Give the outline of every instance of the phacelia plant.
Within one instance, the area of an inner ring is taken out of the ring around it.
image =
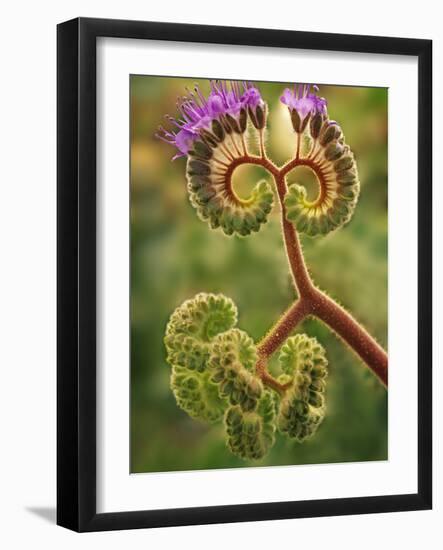
[[[294,157],[279,168],[268,157],[265,147],[268,108],[258,88],[250,83],[211,81],[211,91],[206,98],[198,87],[178,102],[179,119],[168,118],[175,128],[169,131],[160,126],[157,136],[175,147],[178,151],[173,158],[186,157],[187,186],[191,203],[200,218],[213,229],[218,228],[227,235],[247,236],[258,231],[266,222],[274,204],[274,191],[267,181],[259,181],[247,199],[240,198],[233,188],[232,179],[235,168],[247,164],[258,165],[266,169],[272,177],[280,206],[282,229],[289,264],[298,298],[258,344],[245,332],[237,327],[237,309],[233,301],[222,295],[202,293],[180,305],[171,316],[166,330],[165,343],[168,361],[172,368],[171,387],[178,405],[193,418],[212,423],[223,422],[229,451],[244,459],[261,459],[274,444],[276,431],[301,443],[315,433],[325,416],[325,398],[328,363],[324,348],[316,339],[304,334],[290,335],[299,323],[308,316],[316,317],[331,328],[387,386],[387,354],[374,339],[349,313],[315,285],[307,269],[299,239],[299,232],[313,237],[334,231],[344,226],[351,218],[358,200],[360,187],[356,161],[338,123],[329,119],[326,99],[319,97],[317,86],[299,85],[284,90],[280,99],[287,106],[295,136]],[[297,184],[287,185],[286,177],[295,167],[308,166],[317,177],[319,190],[316,200],[308,200],[305,188]],[[268,370],[268,359],[280,348],[281,375],[275,379]],[[248,146],[253,139],[259,144],[259,155],[250,154]]]

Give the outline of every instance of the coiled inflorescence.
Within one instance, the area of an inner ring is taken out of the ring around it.
[[[223,416],[227,404],[225,400],[220,397],[217,385],[210,380],[210,374],[206,372],[200,373],[181,367],[173,366],[171,376],[170,385],[177,402],[178,406],[193,418],[203,420],[212,423],[220,420]]]
[[[228,445],[232,452],[244,459],[257,459],[263,457],[273,442],[275,408],[259,377],[255,373],[257,354],[255,344],[248,334],[234,327],[237,319],[237,309],[231,300],[221,295],[201,294],[179,306],[172,315],[168,324],[165,339],[168,362],[172,365],[171,388],[179,407],[193,418],[215,423],[225,417],[225,427],[228,439]],[[240,424],[236,420],[240,415]]]
[[[237,321],[237,310],[235,304],[229,299],[222,295],[206,294],[201,293],[192,299],[186,301],[174,311],[168,323],[164,340],[167,352],[167,360],[172,367],[171,382],[171,387],[178,405],[192,417],[211,422],[217,421],[222,417],[226,404],[224,400],[219,394],[218,387],[211,381],[207,366],[211,352],[212,342],[217,335],[233,327]]]
[[[249,198],[243,199],[238,196],[232,186],[232,175],[236,165],[248,157],[246,135],[248,126],[262,135],[265,129],[267,108],[257,88],[250,83],[211,81],[211,92],[205,99],[198,87],[177,103],[182,118],[177,121],[170,119],[179,129],[177,133],[165,131],[161,126],[158,137],[176,146],[180,152],[173,158],[186,155],[188,159],[186,170],[190,200],[201,219],[208,222],[213,229],[220,227],[226,235],[236,234],[245,236],[260,229],[261,225],[265,223],[272,208],[274,197],[270,185],[264,180],[259,182],[253,189]]]
[[[211,381],[219,385],[220,396],[228,399],[230,405],[239,405],[243,411],[251,411],[256,409],[258,400],[262,395],[263,387],[259,378],[255,375],[254,370],[257,359],[256,349],[253,340],[243,331],[236,329],[232,329],[219,335],[214,339],[210,360],[210,367],[212,371]]]
[[[171,365],[183,367],[201,372],[205,370],[210,354],[212,341],[215,336],[235,326],[237,321],[237,308],[231,300],[220,294],[219,295],[200,293],[192,299],[186,301],[173,312],[168,323],[164,340],[167,351],[167,360]]]
[[[284,375],[290,382],[289,387],[281,400],[277,422],[280,431],[297,440],[302,441],[313,435],[324,418],[325,412],[325,392],[326,386],[325,379],[327,375],[327,361],[324,349],[315,338],[310,338],[302,333],[288,339],[281,350],[279,360]]]
[[[319,194],[315,200],[309,202],[305,187],[295,184],[290,186],[285,199],[286,217],[296,226],[297,230],[310,236],[325,234],[347,223],[352,216],[359,194],[360,187],[356,163],[352,152],[344,140],[342,130],[336,122],[329,119],[326,108],[326,101],[311,93],[309,86],[298,86],[293,90],[286,89],[281,99],[289,108],[293,127],[297,137],[297,143],[303,142],[304,146],[298,154],[297,166],[307,165],[315,172],[319,185]]]
[[[240,406],[232,406],[226,410],[225,421],[226,431],[228,438],[227,444],[232,453],[244,459],[259,459],[263,457],[273,445],[275,440],[275,406],[274,399],[269,391],[264,391],[260,399],[256,411],[244,412]]]
[[[282,373],[279,380],[285,390],[281,395],[266,389],[256,371],[258,359],[257,349],[251,337],[245,332],[235,327],[238,313],[233,302],[222,295],[200,293],[195,298],[186,301],[174,311],[167,326],[165,341],[168,362],[172,365],[171,388],[179,407],[193,418],[213,423],[223,419],[227,438],[227,444],[232,453],[243,459],[254,460],[262,458],[274,443],[276,427],[286,435],[301,441],[313,434],[323,419],[325,412],[325,379],[327,375],[327,362],[324,350],[315,338],[310,338],[303,334],[290,337],[281,349],[279,361]]]
[[[265,223],[272,208],[274,197],[270,185],[264,180],[260,181],[253,189],[248,199],[242,199],[236,195],[231,182],[232,171],[227,167],[217,162],[217,147],[221,142],[213,148],[203,142],[196,142],[195,146],[201,150],[205,147],[211,153],[212,157],[206,160],[201,159],[195,151],[190,152],[187,166],[188,188],[191,204],[195,207],[200,218],[208,222],[213,229],[220,227],[227,236],[235,233],[242,236],[246,236],[259,230],[261,225]],[[235,140],[231,135],[228,140]]]

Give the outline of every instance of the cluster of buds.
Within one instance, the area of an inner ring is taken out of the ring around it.
[[[245,412],[238,406],[231,407],[226,411],[225,420],[226,431],[228,438],[227,444],[232,453],[241,458],[246,459],[258,460],[265,456],[275,441],[275,405],[273,396],[269,391],[265,391],[259,401],[256,411],[249,412]]]
[[[320,189],[317,199],[309,202],[305,187],[295,184],[291,185],[285,198],[286,218],[294,224],[298,231],[310,236],[323,235],[340,227],[349,221],[354,211],[359,194],[360,186],[356,164],[353,153],[345,143],[343,133],[338,123],[329,119],[326,106],[326,100],[316,95],[319,89],[315,86],[313,94],[309,85],[300,85],[290,89],[286,89],[280,99],[288,107],[294,131],[298,136],[297,140],[303,139],[309,145],[301,151],[298,164],[310,166],[316,173]]]
[[[226,235],[246,236],[259,230],[267,221],[275,200],[270,185],[263,179],[252,190],[250,197],[243,199],[238,196],[232,186],[232,174],[237,162],[248,158],[246,139],[248,124],[258,133],[262,144],[267,118],[267,107],[257,87],[247,82],[210,81],[211,91],[206,98],[198,87],[179,100],[177,106],[180,115],[178,119],[166,117],[176,127],[176,131],[160,127],[157,136],[177,148],[175,158],[187,156],[186,172],[190,199],[200,218],[208,223],[212,229],[221,228]],[[360,186],[356,164],[353,153],[345,142],[342,130],[336,122],[329,119],[326,100],[318,95],[318,87],[305,84],[299,84],[284,90],[280,100],[288,108],[293,128],[297,136],[296,164],[310,166],[316,174],[320,189],[318,196],[314,201],[308,200],[305,187],[295,184],[290,186],[285,201],[287,219],[294,224],[297,230],[310,236],[324,235],[346,224],[353,214],[359,194]]]
[[[179,407],[193,418],[212,423],[224,420],[228,448],[237,456],[246,460],[256,460],[262,458],[273,445],[277,426],[281,432],[301,441],[313,434],[323,418],[325,410],[324,404],[325,382],[327,363],[323,347],[314,339],[299,335],[289,338],[280,352],[281,381],[287,388],[283,395],[277,395],[266,389],[256,371],[257,351],[253,340],[247,333],[235,327],[237,320],[237,310],[233,302],[222,295],[200,293],[195,298],[186,301],[174,311],[167,326],[165,341],[168,361],[172,368],[170,385]]]
[[[237,309],[233,301],[222,295],[200,293],[192,299],[186,301],[173,312],[168,323],[164,340],[167,352],[167,360],[172,365],[203,372],[209,359],[212,341],[215,336],[234,327],[237,321]]]
[[[221,397],[226,397],[231,405],[239,405],[243,411],[248,412],[256,409],[257,403],[263,392],[263,387],[261,381],[254,373],[257,355],[254,343],[247,333],[238,329],[232,329],[218,335],[214,340],[212,348],[209,366],[212,371],[211,381],[219,385]]]
[[[257,459],[263,457],[273,441],[275,408],[270,411],[269,395],[264,389],[261,380],[255,373],[257,353],[253,340],[243,331],[233,328],[237,320],[237,311],[233,301],[221,295],[206,294],[200,293],[193,299],[186,301],[174,311],[168,323],[164,341],[167,352],[167,359],[172,368],[170,385],[179,407],[185,411],[192,418],[209,422],[216,422],[225,417],[225,425],[228,447],[241,458]],[[235,420],[239,413],[241,417],[240,424]]]
[[[277,421],[278,427],[281,432],[301,442],[313,435],[324,418],[325,412],[325,397],[327,370],[327,361],[324,349],[315,338],[310,338],[302,333],[288,339],[281,350],[279,359],[285,382],[289,381],[289,387],[281,401]]]
[[[178,132],[167,131],[161,126],[157,136],[179,149],[174,158],[187,155],[187,166],[186,170],[190,200],[201,219],[207,221],[213,229],[220,227],[227,236],[234,234],[245,236],[260,229],[261,225],[265,223],[273,205],[274,197],[270,185],[265,181],[260,181],[253,189],[249,198],[245,200],[236,195],[232,185],[232,163],[248,155],[245,135],[249,121],[255,130],[262,133],[266,125],[266,116],[267,108],[258,89],[250,83],[211,81],[211,91],[207,99],[197,87],[178,103],[180,117],[177,121],[168,116],[171,122],[177,126]]]
[[[232,328],[237,323],[237,310],[235,304],[229,299],[222,295],[206,294],[201,293],[179,306],[171,316],[167,326],[164,341],[167,353],[167,360],[172,367],[170,385],[178,406],[193,418],[209,422],[215,422],[221,419],[228,403],[219,394],[218,386],[211,381],[207,366],[210,357],[212,342],[217,335]]]
[[[219,421],[223,417],[227,404],[219,395],[218,386],[211,382],[209,373],[205,372],[201,373],[195,372],[183,367],[173,366],[170,381],[170,386],[175,397],[178,405],[184,411],[191,417],[197,420],[202,420],[209,423],[213,423]]]

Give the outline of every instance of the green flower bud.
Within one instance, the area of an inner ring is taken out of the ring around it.
[[[322,408],[324,404],[324,397],[322,393],[314,391],[310,391],[308,400],[309,404],[316,408]]]
[[[350,169],[338,172],[337,173],[337,182],[342,185],[354,185],[356,182],[358,177],[355,171],[351,169]]]
[[[304,334],[298,334],[289,338],[282,347],[280,352],[279,359],[280,365],[283,372],[288,375],[293,375],[297,373],[306,373],[305,366],[309,365],[309,375],[314,367],[314,366],[327,364],[324,348],[318,342],[315,338],[311,338]]]
[[[212,340],[219,334],[234,327],[237,321],[237,310],[235,305],[231,300],[220,294],[219,295],[200,293],[192,299],[186,301],[173,312],[168,323],[164,340],[167,353],[167,361],[172,366],[184,367],[191,370],[202,371],[206,368],[210,356]]]
[[[344,156],[338,160],[334,163],[334,171],[339,172],[343,170],[347,170],[353,167],[354,165],[354,159],[352,155],[347,155],[349,156]]]
[[[218,388],[210,379],[209,372],[201,372],[191,371],[182,367],[173,367],[171,376],[170,385],[178,406],[194,419],[202,420],[208,422],[213,423],[221,419],[227,405],[226,401],[219,396]]]
[[[316,408],[299,399],[296,394],[292,392],[288,392],[283,398],[277,419],[277,426],[280,432],[300,442],[310,438],[316,431],[324,418],[325,412],[324,408]],[[303,409],[303,413],[299,412]],[[301,408],[308,407],[305,409]]]
[[[211,382],[218,384],[220,396],[227,399],[233,405],[239,405],[243,411],[251,411],[256,409],[259,400],[263,392],[263,386],[261,380],[255,375],[254,368],[257,358],[257,353],[253,340],[244,332],[238,329],[232,329],[218,335],[213,341],[209,363],[209,367],[212,371]]]
[[[326,148],[324,154],[326,160],[331,161],[338,159],[343,154],[344,150],[344,148],[340,143],[336,142],[331,142]]]
[[[251,412],[243,411],[241,407],[237,405],[229,407],[226,411],[225,418],[225,426],[227,437],[227,444],[232,453],[245,460],[257,460],[263,458],[275,442],[275,405],[273,395],[268,391],[264,391],[259,401],[257,409]]]
[[[284,377],[289,378],[292,383],[283,396],[279,408],[277,420],[278,429],[284,434],[301,442],[314,434],[324,417],[325,413],[325,393],[326,385],[324,380],[327,374],[327,361],[324,349],[315,338],[310,338],[304,334],[297,334],[286,341],[281,350],[279,358],[280,364]]]

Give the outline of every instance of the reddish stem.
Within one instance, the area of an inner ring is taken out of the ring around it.
[[[308,300],[300,299],[291,306],[266,335],[258,345],[258,353],[261,358],[266,358],[272,355],[290,335],[296,325],[304,319],[310,313],[310,306]]]
[[[311,314],[317,317],[330,327],[337,335],[341,337],[379,378],[386,387],[388,384],[388,358],[386,352],[366,330],[343,308],[328,296],[324,293],[316,289],[311,302]]]
[[[309,162],[305,159],[294,159],[279,169],[266,157],[245,156],[234,160],[227,171],[226,178],[230,183],[233,171],[239,165],[248,163],[260,165],[267,169],[273,176],[275,181],[281,209],[281,221],[287,256],[293,277],[300,299],[292,305],[258,345],[259,358],[256,368],[264,383],[278,391],[284,391],[286,387],[272,377],[266,370],[267,359],[281,346],[295,328],[297,324],[309,315],[317,317],[330,327],[368,366],[387,387],[388,381],[388,360],[386,352],[364,328],[343,308],[323,292],[316,288],[310,276],[304,260],[301,244],[297,233],[294,227],[286,218],[284,200],[287,190],[285,176],[294,168],[301,165],[308,165],[315,171],[319,178],[323,177],[314,162]]]
[[[310,277],[305,263],[301,245],[298,235],[293,226],[286,218],[286,208],[284,202],[284,198],[287,191],[287,187],[284,175],[280,172],[274,176],[276,184],[280,203],[281,213],[281,220],[285,244],[287,255],[295,283],[300,297],[310,295],[315,288]]]

